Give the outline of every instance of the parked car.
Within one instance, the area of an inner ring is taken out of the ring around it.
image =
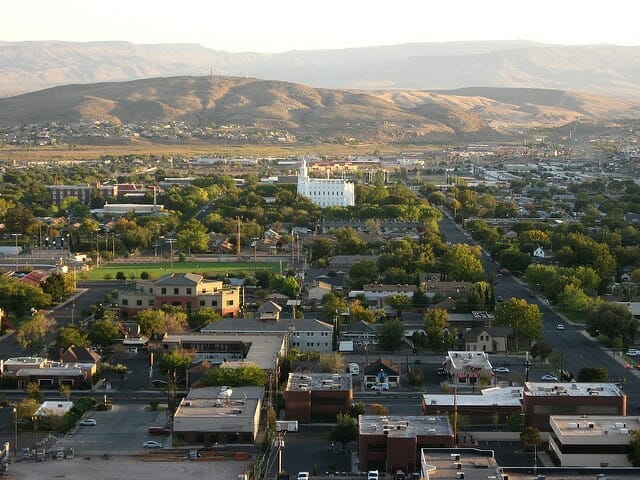
[[[167,435],[171,432],[170,431],[169,429],[164,427],[153,426],[148,428],[148,433],[151,435]]]
[[[558,378],[556,376],[549,374],[545,375],[544,374],[541,378],[542,381],[557,382],[558,382]]]
[[[80,421],[80,425],[85,426],[96,426],[97,424],[96,420],[92,418],[87,418]]]
[[[143,443],[143,447],[146,448],[163,448],[163,447],[162,443],[155,441],[151,441],[151,440]]]
[[[445,368],[443,367],[439,367],[437,370],[437,375],[440,376],[446,376],[447,374],[447,372]]]
[[[297,476],[297,480],[309,480],[309,472],[305,471],[306,472],[299,472]]]
[[[640,356],[640,350],[634,349],[629,349],[626,353],[627,356],[631,356],[632,357],[636,356]]]
[[[510,372],[509,368],[505,367],[498,367],[493,369],[493,371],[496,373],[508,373]]]
[[[374,384],[370,387],[372,390],[379,391],[384,391],[389,390],[389,384],[387,383],[376,383],[378,384]]]
[[[370,470],[372,471],[368,471],[367,480],[378,480],[379,478],[379,474],[378,470]]]
[[[562,324],[557,324],[556,329],[557,330],[565,330],[565,326]]]

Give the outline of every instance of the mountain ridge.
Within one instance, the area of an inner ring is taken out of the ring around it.
[[[9,127],[28,124],[110,122],[117,124],[131,124],[149,122],[183,122],[193,125],[235,125],[243,128],[286,131],[302,139],[326,139],[341,136],[380,141],[401,140],[422,140],[436,136],[490,135],[496,138],[510,134],[526,126],[556,127],[581,119],[640,118],[640,106],[626,101],[557,90],[476,87],[458,90],[378,90],[374,91],[325,89],[288,82],[241,77],[209,76],[162,77],[129,81],[67,85],[0,99],[0,126]]]
[[[69,42],[0,42],[0,96],[10,96],[60,85],[109,81],[126,81],[145,78],[208,75],[243,76],[303,84],[320,88],[342,89],[447,90],[476,86],[514,88],[548,88],[630,99],[640,98],[640,48],[605,45],[563,46],[517,40],[507,41],[419,43],[331,50],[294,50],[280,53],[230,52],[209,49],[198,44],[136,44],[124,41],[79,43]]]

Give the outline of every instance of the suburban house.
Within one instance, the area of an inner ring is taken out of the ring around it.
[[[193,273],[170,274],[156,280],[139,280],[133,288],[122,288],[119,292],[119,313],[121,319],[126,320],[133,317],[139,312],[146,309],[163,307],[163,305],[178,306],[183,308],[188,312],[207,307],[213,308],[223,316],[237,316],[240,310],[240,288],[226,285],[221,281],[215,280],[207,280],[201,275]]]
[[[364,378],[364,384],[366,389],[374,388],[380,384],[387,384],[389,388],[394,387],[400,387],[400,369],[398,365],[393,365],[390,361],[380,358],[379,359],[365,366],[363,370]]]
[[[412,416],[390,415],[383,416],[373,415],[360,415],[358,421],[358,451],[359,469],[364,471],[371,470],[378,470],[388,473],[394,473],[400,470],[404,472],[413,472],[419,469],[421,452],[423,448],[450,448],[455,446],[454,434],[453,429],[447,416]]]
[[[464,335],[465,351],[481,351],[491,353],[507,353],[508,340],[513,334],[513,327],[476,327],[466,331]]]
[[[362,290],[351,290],[349,293],[350,300],[363,294],[369,305],[380,308],[385,306],[385,300],[389,297],[395,295],[406,295],[410,300],[417,289],[416,285],[400,284],[395,285],[385,284],[364,284]]]
[[[173,439],[188,445],[208,447],[219,444],[232,444],[236,443],[249,444],[255,443],[260,424],[260,418],[264,393],[264,387],[217,387],[190,389],[187,396],[181,400],[174,415],[173,426]]]
[[[337,414],[347,412],[353,401],[352,374],[309,373],[305,374],[295,373],[290,373],[284,393],[285,403],[285,420],[297,420],[301,423],[310,423],[318,420],[335,421]]]
[[[267,301],[258,308],[258,314],[261,321],[267,321],[271,320],[278,321],[283,307],[272,301]]]
[[[60,362],[64,364],[80,364],[85,368],[89,370],[92,375],[96,373],[101,360],[101,356],[87,347],[81,347],[71,346],[60,353]]]

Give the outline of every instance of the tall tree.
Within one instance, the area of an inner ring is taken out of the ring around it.
[[[30,318],[22,323],[18,328],[16,334],[16,340],[21,346],[28,349],[33,352],[37,352],[44,347],[47,334],[53,329],[56,323],[55,320],[45,317],[42,313],[37,313]]]
[[[541,338],[542,334],[542,313],[536,304],[529,304],[526,300],[521,299],[512,298],[497,305],[494,315],[494,325],[499,326],[510,326],[514,329],[515,343],[515,348],[518,349],[521,339],[526,338],[530,342],[531,340]]]
[[[356,441],[358,437],[358,428],[356,422],[353,418],[346,414],[339,413],[337,416],[337,423],[333,430],[329,434],[329,440],[333,442],[339,442],[342,446],[342,450],[345,452],[346,446],[349,442]]]
[[[611,339],[620,338],[626,343],[631,343],[635,337],[639,322],[633,316],[626,305],[612,302],[605,302],[600,305],[590,313],[587,323],[587,331],[593,336],[605,335]]]
[[[484,274],[484,269],[480,259],[481,253],[480,247],[463,244],[455,244],[448,247],[441,259],[441,270],[451,279],[457,281],[476,281],[481,279]]]
[[[378,326],[377,333],[378,347],[383,350],[388,350],[395,351],[402,345],[404,334],[404,326],[402,322],[398,320],[389,320]]]

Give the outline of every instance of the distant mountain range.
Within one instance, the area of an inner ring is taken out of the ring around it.
[[[360,140],[420,142],[454,137],[498,139],[518,134],[519,129],[533,126],[554,127],[582,119],[640,118],[640,104],[598,96],[544,89],[478,87],[453,90],[347,90],[316,88],[294,83],[246,78],[207,75],[155,78],[131,81],[67,85],[0,99],[0,126],[56,122],[68,123],[102,121],[130,124],[145,122],[184,122],[194,125],[229,125],[254,130],[284,130],[306,141],[330,139],[336,136],[353,137]]]
[[[296,83],[322,88],[372,90],[446,90],[474,87],[555,89],[601,95],[634,101],[640,98],[640,47],[547,45],[523,41],[424,43],[337,50],[295,51],[274,54],[234,53],[213,50],[194,44],[169,44],[141,45],[124,42],[67,43],[69,42],[0,42],[0,96],[4,97],[61,85],[135,80],[143,78],[204,75],[247,77]]]

